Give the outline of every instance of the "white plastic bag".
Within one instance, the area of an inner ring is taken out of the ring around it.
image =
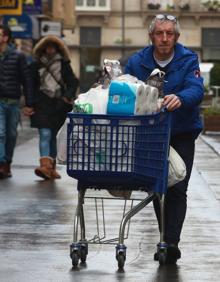
[[[149,85],[157,88],[159,92],[159,97],[164,97],[163,88],[164,82],[165,82],[164,78],[165,76],[165,72],[162,71],[156,68],[156,70],[155,68],[147,79],[145,83]]]
[[[75,101],[75,106],[79,107],[78,108],[78,109],[82,109],[82,112],[89,114],[106,114],[108,98],[108,89],[101,88],[103,87],[101,86],[97,86],[99,87],[89,89],[88,92],[81,94],[80,93],[78,97]]]
[[[119,81],[133,83],[145,84],[144,82],[140,80],[136,77],[129,74],[124,74],[119,76],[115,78],[114,79],[114,80]]]
[[[174,186],[176,184],[184,179],[186,175],[186,168],[185,164],[183,160],[180,156],[172,146],[170,146],[169,157],[169,164],[168,183],[168,187]]]
[[[57,162],[60,164],[66,164],[67,160],[67,129],[68,119],[66,119],[64,124],[63,125],[60,129],[57,135]]]

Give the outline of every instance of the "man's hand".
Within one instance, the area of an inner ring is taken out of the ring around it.
[[[27,107],[26,105],[24,108],[23,106],[22,113],[26,116],[30,116],[34,114],[34,109],[31,107]]]
[[[182,105],[181,101],[178,96],[175,95],[175,94],[172,94],[164,96],[163,106],[165,106],[166,107],[168,111],[173,111],[177,109]]]
[[[63,101],[68,104],[73,105],[73,99],[70,99],[66,97],[62,97]]]

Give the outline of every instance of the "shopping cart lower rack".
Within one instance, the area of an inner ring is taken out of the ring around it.
[[[156,114],[145,116],[125,116],[77,114],[71,113],[67,114],[69,119],[67,131],[67,171],[68,175],[78,180],[78,200],[74,223],[73,242],[70,247],[70,254],[74,268],[80,261],[85,263],[88,252],[88,245],[91,241],[98,244],[105,243],[111,243],[117,240],[116,251],[116,257],[119,269],[123,268],[126,260],[126,247],[124,244],[126,224],[130,223],[130,219],[154,199],[158,197],[160,201],[161,209],[161,222],[160,243],[158,249],[160,265],[166,262],[166,245],[164,242],[164,220],[163,216],[164,204],[164,199],[167,189],[168,167],[168,159],[170,128],[170,114],[166,111],[162,111]],[[96,240],[87,240],[85,234],[85,223],[83,206],[84,204],[85,193],[88,188],[95,192],[99,189],[107,189],[111,191],[117,190],[122,191],[147,191],[148,196],[139,202],[123,215],[120,225],[118,238],[107,241],[100,238]]]

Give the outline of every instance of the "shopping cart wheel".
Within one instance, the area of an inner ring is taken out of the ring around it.
[[[80,259],[82,263],[85,263],[87,258],[87,254],[88,252],[86,248],[87,247],[81,247],[80,252]]]
[[[159,252],[158,256],[159,254],[159,264],[162,265],[166,264],[167,258],[167,254],[164,252]]]
[[[72,266],[75,267],[77,267],[79,262],[79,256],[77,252],[75,250],[71,255],[72,262]]]
[[[118,262],[118,266],[119,270],[122,270],[124,267],[125,262],[125,258],[124,254],[119,254],[117,257]]]
[[[126,246],[123,244],[117,244],[116,249],[116,258],[118,262],[118,266],[119,270],[122,270],[124,266],[126,258]]]

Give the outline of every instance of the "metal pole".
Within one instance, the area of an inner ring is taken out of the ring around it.
[[[124,56],[125,52],[125,0],[122,0],[122,24],[121,22],[122,26],[122,57]]]

